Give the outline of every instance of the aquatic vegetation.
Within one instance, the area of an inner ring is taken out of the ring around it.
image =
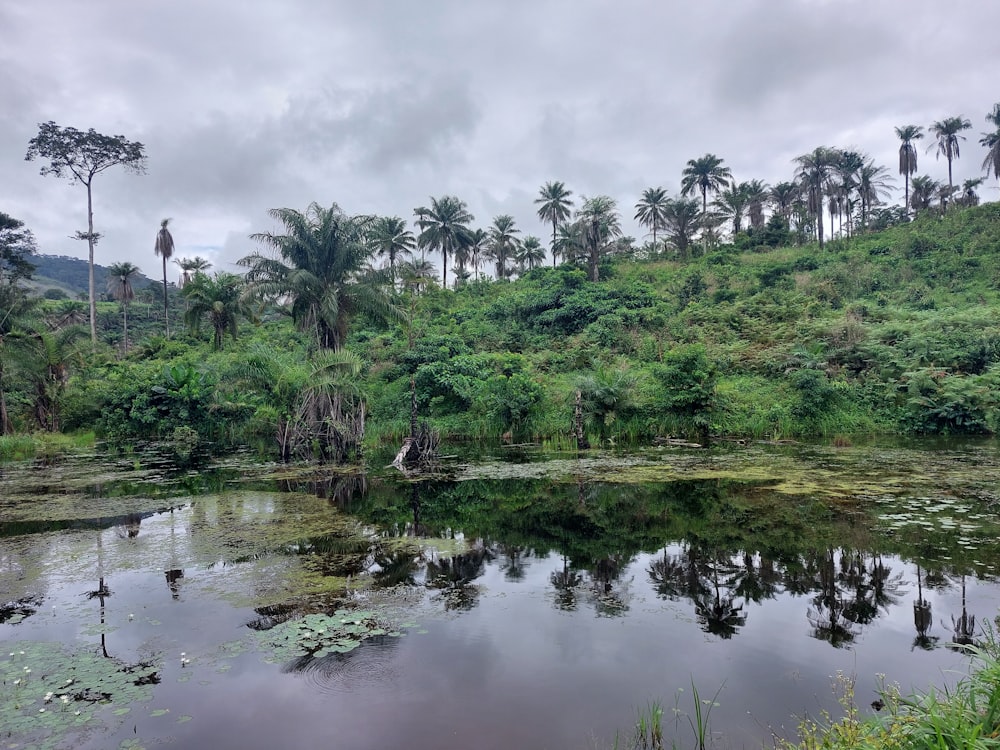
[[[6,655],[0,656],[0,736],[7,747],[30,746],[40,748],[64,746],[67,737],[97,723],[107,728],[117,725],[132,704],[149,701],[159,679],[160,666],[156,658],[130,664],[115,658],[107,658],[92,650],[66,647],[56,643],[20,641],[5,644]]]
[[[372,611],[351,610],[339,609],[330,614],[312,614],[281,623],[268,630],[255,633],[257,645],[270,652],[272,660],[284,663],[303,657],[321,659],[333,654],[345,654],[357,648],[364,640],[380,636],[398,637],[400,632],[392,629],[382,618]]]

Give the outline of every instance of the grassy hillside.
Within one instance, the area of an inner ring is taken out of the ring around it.
[[[15,365],[3,374],[15,427],[26,430],[43,415],[60,429],[96,429],[100,435],[122,440],[173,437],[188,445],[210,440],[221,446],[258,441],[271,448],[282,439],[305,394],[328,382],[349,400],[366,400],[366,444],[395,444],[408,432],[412,383],[421,416],[446,439],[550,440],[572,445],[577,396],[585,430],[592,444],[663,438],[777,438],[871,434],[992,434],[1000,423],[1000,203],[938,215],[929,213],[911,223],[819,247],[758,245],[749,237],[689,260],[621,254],[604,262],[600,282],[591,282],[583,267],[538,268],[513,281],[484,280],[447,290],[436,288],[398,296],[409,320],[389,327],[354,318],[347,346],[360,360],[325,369],[312,341],[275,310],[264,309],[254,325],[241,318],[236,340],[226,333],[224,350],[213,351],[208,317],[197,332],[178,330],[187,301],[176,299],[174,338],[166,341],[155,303],[134,303],[130,317],[131,347],[127,358],[114,348],[45,350],[65,353],[65,379],[53,383],[42,369]],[[121,315],[111,302],[101,312],[102,335],[112,345],[119,341]]]

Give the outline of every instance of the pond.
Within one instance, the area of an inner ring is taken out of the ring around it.
[[[629,452],[546,453],[528,448],[497,448],[493,454],[443,460],[433,474],[407,478],[374,457],[365,471],[265,464],[240,455],[196,469],[176,467],[154,455],[92,456],[0,465],[0,738],[5,748],[270,747],[408,748],[610,747],[652,701],[663,707],[668,732],[690,747],[695,698],[712,699],[710,728],[722,746],[759,746],[775,736],[794,738],[798,718],[837,707],[837,673],[856,678],[856,701],[867,712],[881,680],[909,689],[949,683],[968,670],[963,644],[975,642],[998,613],[1000,447],[986,441],[833,446],[752,444],[700,449],[672,446]]]

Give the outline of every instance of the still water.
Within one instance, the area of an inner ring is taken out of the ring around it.
[[[192,470],[153,457],[67,459],[0,466],[0,739],[5,747],[434,748],[604,748],[631,728],[638,708],[660,703],[668,732],[690,746],[694,693],[716,700],[709,719],[718,746],[770,745],[772,736],[794,737],[798,718],[836,707],[834,675],[855,676],[857,701],[867,711],[881,679],[907,690],[954,682],[969,665],[960,644],[974,642],[998,613],[1000,449],[992,442],[847,447],[754,445],[701,450],[668,448],[633,453],[554,455],[527,451],[444,461],[432,476],[405,477],[373,460],[364,472],[270,465],[236,458]]]

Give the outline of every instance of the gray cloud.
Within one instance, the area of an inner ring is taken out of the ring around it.
[[[267,208],[337,202],[348,211],[409,216],[432,195],[459,194],[484,226],[499,212],[514,214],[525,234],[548,235],[535,215],[534,195],[545,180],[563,179],[577,196],[605,193],[618,199],[628,233],[642,234],[630,221],[641,189],[658,184],[677,191],[684,162],[709,151],[723,157],[739,179],[787,179],[795,156],[820,145],[857,146],[892,168],[897,146],[891,127],[964,113],[976,126],[956,167],[956,179],[979,174],[979,125],[997,97],[992,32],[1000,22],[1000,5],[959,0],[944,11],[932,1],[714,0],[652,4],[643,0],[511,0],[493,3],[435,0],[420,3],[190,0],[144,6],[141,13],[123,13],[118,2],[49,0],[0,6],[7,41],[0,51],[0,209],[21,218],[35,231],[44,252],[84,253],[84,248],[66,238],[86,223],[83,189],[38,174],[38,165],[23,162],[25,148],[42,120],[118,134],[146,143],[150,171],[142,178],[111,170],[94,182],[101,262],[130,259],[151,275],[159,274],[151,244],[160,218],[171,215],[179,254],[208,254],[222,268],[251,249],[248,233],[272,227]],[[941,178],[945,165],[922,153],[921,168]]]

